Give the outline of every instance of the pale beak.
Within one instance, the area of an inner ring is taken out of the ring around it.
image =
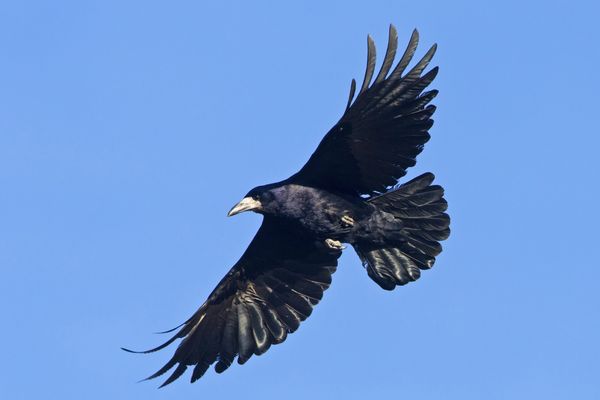
[[[227,216],[229,217],[245,211],[260,209],[262,205],[259,201],[254,199],[250,197],[245,197],[236,205],[228,212]]]

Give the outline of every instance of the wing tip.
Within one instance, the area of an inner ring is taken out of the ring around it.
[[[367,36],[367,65],[362,85],[358,95],[362,94],[363,92],[367,90],[371,82],[373,76],[376,60],[376,47],[372,37],[369,33]]]
[[[129,349],[124,347],[120,347],[120,349],[126,352],[134,354],[143,354],[143,352],[141,351],[137,351]]]
[[[420,35],[420,34],[417,28],[415,27],[412,32],[411,35],[410,42],[416,41],[417,42],[419,41]]]
[[[347,111],[350,107],[354,98],[354,96],[356,89],[356,80],[353,78],[351,82],[351,86],[349,95],[347,103],[346,109]]]
[[[188,366],[184,363],[180,362],[176,369],[173,372],[158,388],[162,388],[168,385],[180,377],[186,370]],[[171,361],[166,364],[158,371],[144,380],[149,380],[154,379],[162,375],[168,371],[178,363],[172,359]]]

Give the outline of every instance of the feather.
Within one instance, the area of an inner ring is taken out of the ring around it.
[[[267,351],[270,346],[269,334],[267,329],[263,320],[262,313],[259,306],[253,302],[250,302],[245,304],[248,314],[250,318],[252,333],[255,344],[255,354],[260,355]]]
[[[210,366],[210,363],[209,363],[204,360],[203,360],[197,364],[196,365],[193,370],[191,379],[191,383],[195,382],[203,376]]]
[[[374,85],[384,80],[390,69],[393,63],[397,49],[398,37],[396,29],[393,25],[390,25],[389,30],[388,45],[382,66],[375,80]]]
[[[238,337],[239,349],[238,362],[240,365],[245,363],[251,356],[254,351],[255,344],[252,335],[251,325],[250,318],[246,309],[243,304],[237,304],[238,316]]]
[[[187,365],[183,364],[179,364],[178,366],[165,382],[164,382],[160,385],[160,389],[161,388],[171,383],[181,376],[186,370],[187,369]]]
[[[352,99],[353,100],[356,88],[356,82],[354,78],[353,80],[352,78],[350,91],[346,108],[347,111],[349,109],[352,103]]]
[[[374,42],[370,35],[367,38],[368,45],[367,66],[365,72],[365,74],[361,88],[357,96],[360,96],[368,88],[372,78],[374,72],[376,60],[376,50]]]

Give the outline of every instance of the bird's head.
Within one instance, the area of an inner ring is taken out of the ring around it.
[[[245,195],[243,199],[230,210],[227,215],[232,216],[247,211],[252,211],[263,214],[273,213],[278,205],[276,189],[273,185],[266,185],[264,186],[259,186],[251,190]]]

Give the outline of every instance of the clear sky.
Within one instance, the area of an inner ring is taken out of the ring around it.
[[[598,233],[598,168],[599,10],[593,1],[449,1],[291,2],[104,1],[5,1],[0,8],[0,300],[2,359],[0,366],[0,396],[4,399],[240,399],[370,398],[437,399],[600,399],[600,266],[596,256]],[[171,328],[189,316],[242,253],[261,222],[259,215],[245,214],[229,219],[224,214],[252,187],[285,178],[299,168],[343,111],[351,78],[364,76],[367,33],[371,33],[383,54],[390,22],[397,26],[401,48],[416,26],[421,34],[420,56],[435,41],[440,46],[433,63],[441,68],[433,87],[440,89],[432,138],[407,177],[431,170],[446,189],[453,232],[435,266],[417,282],[387,293],[367,277],[351,248],[342,257],[332,285],[311,317],[283,344],[219,376],[212,371],[192,386],[188,376],[159,391],[158,381],[135,383],[161,367],[175,348],[148,356],[127,354],[118,347],[149,348],[165,338],[151,333]]]

